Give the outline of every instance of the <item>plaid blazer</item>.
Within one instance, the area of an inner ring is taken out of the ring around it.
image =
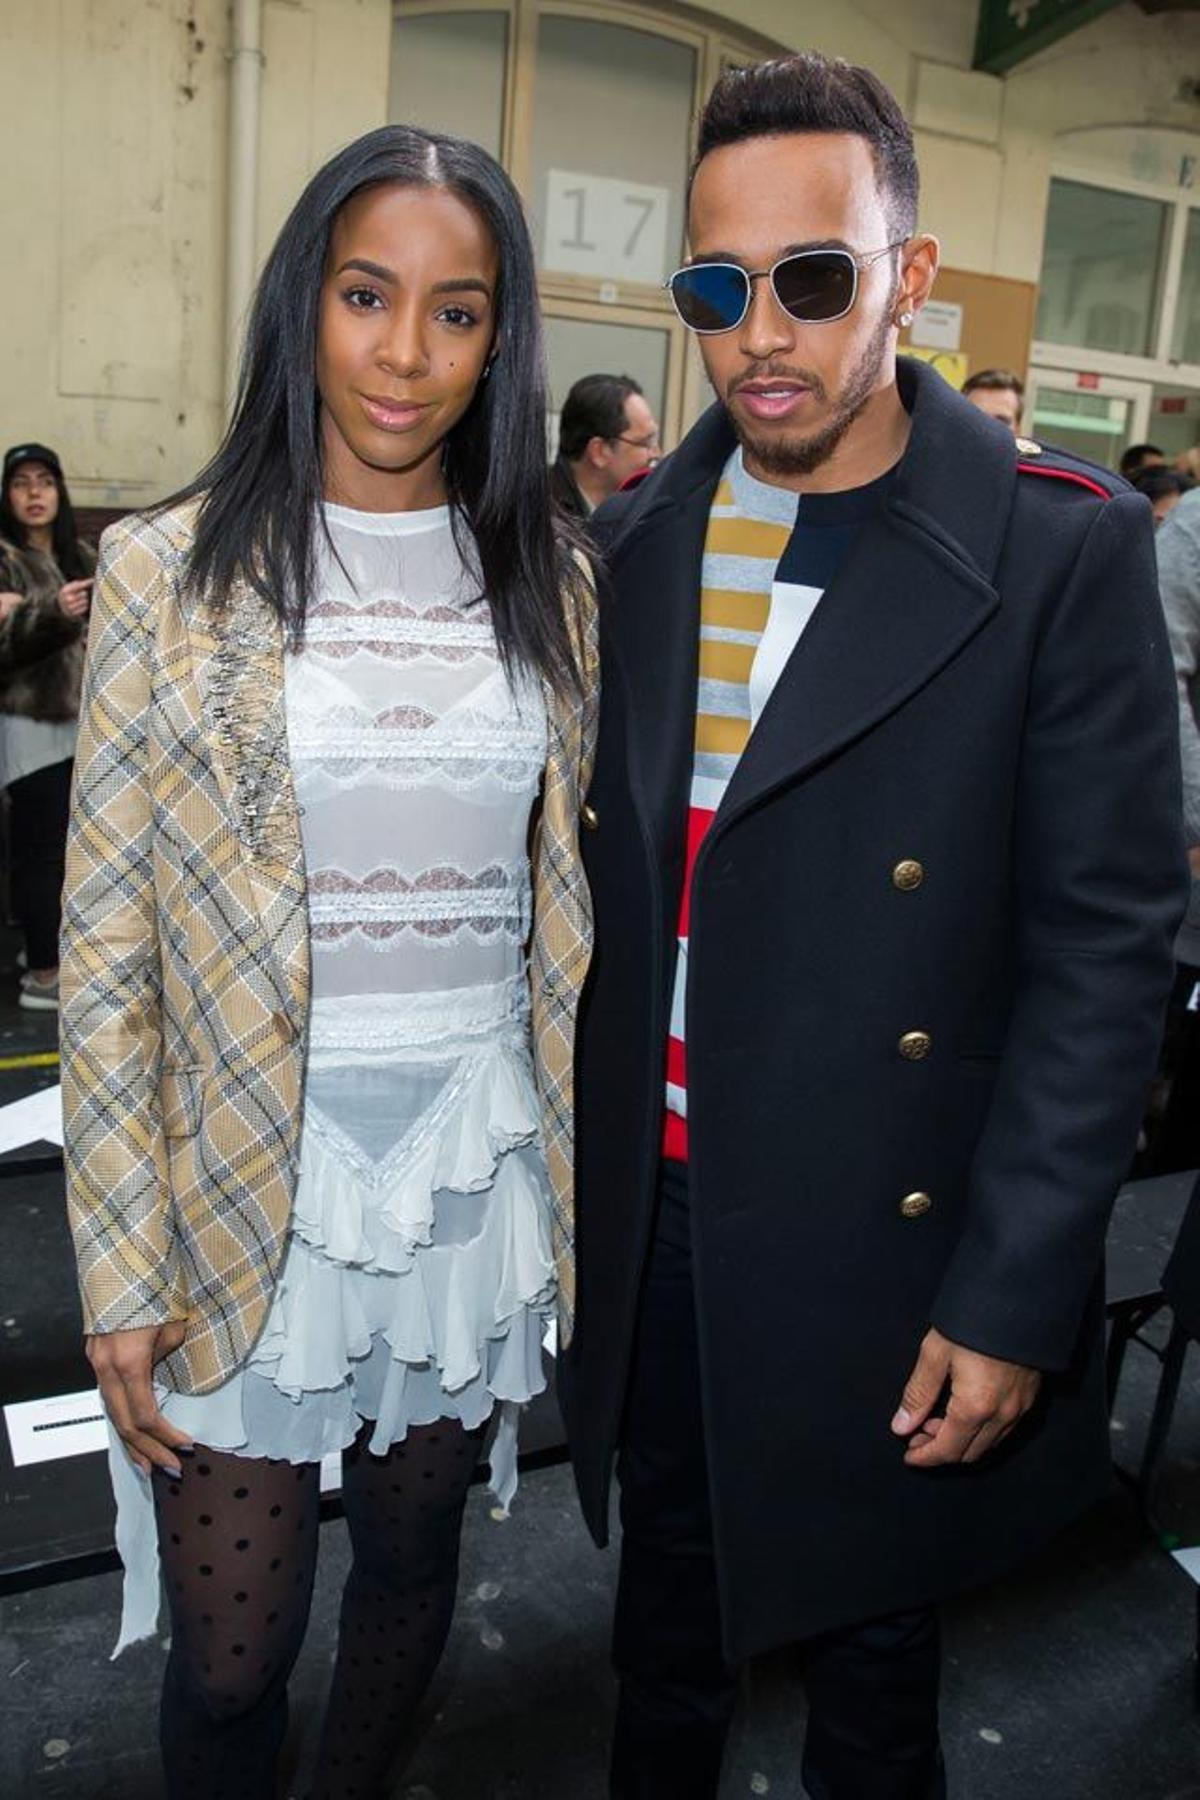
[[[282,630],[270,607],[245,586],[221,605],[182,597],[181,578],[198,508],[194,502],[152,517],[130,517],[105,532],[92,610],[64,894],[60,1011],[67,1192],[87,1331],[95,1334],[186,1319],[185,1343],[158,1367],[168,1385],[193,1394],[215,1389],[243,1363],[266,1319],[287,1234],[297,1171],[310,984],[310,957],[304,860],[285,732]],[[568,703],[548,691],[549,747],[534,853],[535,924],[531,961],[534,1047],[554,1205],[553,1231],[564,1327],[569,1337],[574,1296],[573,1089],[575,1011],[591,952],[591,905],[578,853],[577,826],[591,768],[598,702],[595,603],[591,595],[576,628],[587,698]]]

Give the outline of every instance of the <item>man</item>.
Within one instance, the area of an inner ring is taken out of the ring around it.
[[[1003,369],[987,369],[972,375],[963,384],[962,393],[978,408],[1004,425],[1015,436],[1020,432],[1024,399],[1024,384],[1014,372]]]
[[[593,374],[576,381],[568,393],[560,418],[559,453],[551,472],[552,489],[558,502],[570,513],[583,520],[634,477],[654,465],[660,457],[659,427],[640,386],[628,376]]]
[[[918,233],[912,136],[893,99],[869,73],[808,54],[725,75],[706,106],[688,207],[692,260],[671,286],[719,398],[675,454],[595,521],[613,588],[601,610],[603,673],[599,758],[582,821],[598,948],[583,1000],[577,1084],[578,1308],[559,1376],[586,1517],[603,1542],[611,1465],[619,1448],[623,1539],[614,1651],[621,1687],[611,1781],[617,1800],[712,1800],[741,1659],[770,1646],[805,1640],[810,1710],[803,1779],[813,1800],[922,1800],[944,1792],[938,1743],[936,1601],[1038,1543],[1103,1490],[1107,1478],[1100,1261],[1108,1208],[1132,1150],[1158,1043],[1183,882],[1171,669],[1155,581],[1149,507],[1109,475],[1004,437],[923,363],[896,360],[897,335],[930,292],[938,247]]]
[[[1161,448],[1149,443],[1141,443],[1127,447],[1120,458],[1119,471],[1123,478],[1129,481],[1143,469],[1166,466],[1166,457]]]
[[[1150,502],[1156,527],[1163,524],[1185,494],[1191,491],[1193,484],[1187,477],[1163,465],[1151,465],[1138,471],[1129,478],[1132,486]]]

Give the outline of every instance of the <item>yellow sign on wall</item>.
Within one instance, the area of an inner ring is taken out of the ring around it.
[[[965,352],[910,346],[904,346],[903,354],[922,360],[935,367],[954,389],[961,390],[969,370],[969,359]]]

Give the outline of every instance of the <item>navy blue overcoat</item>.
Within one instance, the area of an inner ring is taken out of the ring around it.
[[[1128,1165],[1156,1055],[1185,888],[1174,684],[1156,586],[1150,508],[1117,478],[1053,451],[1025,451],[923,365],[902,359],[898,375],[912,434],[883,511],[861,534],[783,671],[700,851],[691,898],[687,1040],[693,1242],[714,1520],[727,1648],[733,1657],[949,1594],[1036,1546],[1103,1490],[1108,1471],[1101,1351],[1101,1252],[1111,1202]],[[596,917],[596,952],[580,1012],[577,1101],[579,1313],[560,1379],[586,1518],[602,1542],[654,1199],[696,708],[700,564],[710,500],[733,439],[716,407],[645,483],[604,508],[595,524],[610,569],[601,607],[603,678],[599,750],[583,840]],[[888,1423],[929,1324],[962,1344],[1048,1372],[1037,1410],[996,1454],[971,1469],[909,1470]],[[912,1031],[932,1041],[915,1061],[899,1049]]]

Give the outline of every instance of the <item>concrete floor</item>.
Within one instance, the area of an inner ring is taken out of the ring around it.
[[[1111,1500],[1020,1577],[952,1609],[947,1621],[944,1721],[952,1795],[963,1800],[1200,1800],[1200,1736],[1193,1696],[1196,1589],[1144,1528],[1127,1492],[1115,1488]],[[568,1471],[557,1467],[528,1476],[511,1519],[498,1523],[478,1488],[469,1503],[459,1607],[447,1653],[395,1783],[395,1800],[603,1800],[606,1739],[613,1707],[605,1644],[616,1558],[594,1551],[579,1524]],[[159,1641],[138,1645],[114,1665],[106,1660],[117,1619],[118,1576],[105,1575],[0,1602],[0,1677],[5,1699],[0,1794],[12,1800],[155,1800],[163,1793],[154,1744],[156,1695],[165,1650]],[[803,1703],[789,1655],[778,1655],[750,1669],[721,1797],[770,1794],[778,1800],[798,1800]],[[300,1797],[331,1660],[338,1597],[348,1558],[343,1524],[325,1525],[312,1624],[294,1681],[287,1795]],[[1169,1471],[1162,1509],[1176,1527],[1200,1538],[1200,1469],[1176,1458]],[[1200,1444],[1194,1368],[1178,1436]]]

